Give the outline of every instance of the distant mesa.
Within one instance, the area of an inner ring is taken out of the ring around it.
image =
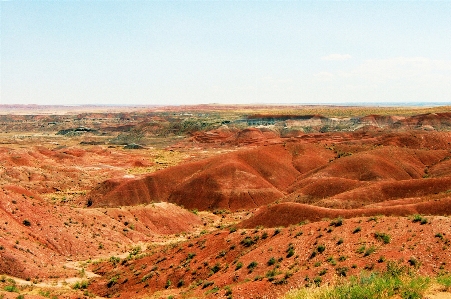
[[[71,136],[80,135],[84,133],[90,133],[99,134],[101,133],[97,130],[85,127],[76,127],[78,128],[65,129],[61,130],[56,133],[56,135],[69,135]]]

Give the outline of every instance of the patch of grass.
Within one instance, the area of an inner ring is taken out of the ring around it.
[[[18,293],[19,291],[16,285],[8,285],[4,287],[4,290],[8,292],[16,292]]]
[[[370,299],[387,299],[391,298],[416,299],[422,298],[431,283],[431,278],[419,276],[411,276],[404,272],[400,273],[387,270],[382,273],[376,273],[364,272],[355,278],[355,276],[332,287],[308,288],[304,288],[288,292],[283,298],[288,299],[302,298],[309,299],[359,299],[363,298]],[[343,268],[340,273],[346,273]],[[320,283],[314,283],[318,286]]]
[[[451,291],[451,274],[446,274],[444,275],[439,275],[436,280],[437,280],[438,283],[444,287],[444,291],[448,291],[447,292]]]

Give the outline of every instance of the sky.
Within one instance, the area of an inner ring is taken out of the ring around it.
[[[451,102],[451,1],[270,1],[84,1],[57,0],[51,1],[0,1],[0,104],[97,105],[178,105],[219,103],[228,104],[273,104],[412,103]]]

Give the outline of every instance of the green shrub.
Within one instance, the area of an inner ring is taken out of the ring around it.
[[[251,236],[247,236],[239,243],[246,247],[250,247],[251,246],[257,242],[259,238],[260,237],[256,236],[253,238],[249,237]]]
[[[365,250],[364,257],[365,255],[365,257],[370,255],[376,251],[376,248],[373,246],[370,247]]]
[[[276,263],[276,259],[273,257],[272,257],[268,260],[267,265],[269,266],[274,265]]]
[[[347,275],[347,273],[349,269],[348,267],[338,267],[337,269],[336,267],[336,272],[338,276],[346,277]]]
[[[220,271],[221,269],[221,267],[219,263],[217,263],[211,268],[209,269],[214,273],[216,273]]]
[[[257,267],[258,263],[256,261],[252,261],[247,267],[247,269],[251,270],[251,271],[255,268]]]
[[[361,231],[361,227],[360,226],[356,227],[353,231],[353,234],[355,234]]]
[[[19,291],[16,285],[8,285],[4,287],[4,290],[8,292],[16,292],[18,293]]]
[[[417,222],[421,222],[419,223],[423,225],[428,223],[428,222],[427,218],[424,217],[418,214],[417,214],[413,215],[413,217],[412,222],[416,223]]]
[[[243,265],[242,262],[239,262],[236,264],[235,271],[241,269]]]
[[[295,252],[293,244],[290,243],[287,250],[286,249],[287,256],[285,257],[289,258],[293,256]]]
[[[324,252],[326,248],[324,244],[320,244],[322,245],[318,245],[316,249],[318,253],[322,253]]]
[[[375,232],[374,235],[377,240],[382,241],[383,241],[384,244],[386,244],[390,243],[391,237],[387,234],[385,233]]]
[[[447,292],[451,291],[451,274],[447,274],[445,275],[439,275],[437,278],[437,282],[443,286],[444,287],[444,291],[448,291]]]
[[[329,225],[332,226],[337,227],[342,226],[344,221],[343,222],[343,218],[339,217],[340,218],[337,218],[331,221]]]

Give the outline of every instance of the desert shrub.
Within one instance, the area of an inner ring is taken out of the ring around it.
[[[370,246],[370,247],[366,249],[364,255],[365,257],[370,255],[376,251],[376,248],[374,246]]]
[[[317,276],[318,277],[314,277],[313,280],[314,284],[318,287],[319,287],[322,281],[322,278]]]
[[[246,247],[250,247],[251,246],[257,242],[259,238],[260,237],[256,236],[253,238],[249,237],[251,236],[247,236],[239,243]]]
[[[286,249],[287,256],[285,257],[289,258],[295,254],[293,253],[295,253],[293,244],[290,243],[287,250]]]
[[[16,285],[8,285],[4,287],[4,290],[8,292],[16,292],[18,293],[19,291]]]
[[[221,267],[219,263],[217,263],[211,268],[209,269],[214,273],[216,273],[220,271],[221,269]]]
[[[269,266],[274,265],[276,263],[276,259],[273,257],[272,257],[268,260],[267,265]]]
[[[229,228],[229,232],[232,233],[236,232],[237,231],[237,227],[236,226],[232,226]]]
[[[178,281],[177,286],[179,288],[184,286],[184,280],[182,279]]]
[[[77,281],[72,287],[72,289],[76,290],[79,289],[87,289],[88,285],[89,287],[89,282],[85,280],[81,281]]]
[[[391,237],[387,234],[385,233],[375,232],[374,235],[377,240],[382,241],[383,241],[384,244],[386,244],[390,243]]]
[[[363,245],[357,249],[356,252],[360,254],[364,253],[366,248],[366,247],[367,246]]]
[[[170,280],[168,279],[165,284],[165,289],[171,288],[170,287],[172,284]]]
[[[340,218],[337,218],[331,221],[329,225],[332,226],[337,227],[342,226],[344,221],[343,222],[343,218],[339,217]]]
[[[423,225],[428,223],[428,219],[418,214],[417,214],[413,215],[413,217],[412,222],[416,223],[417,222],[421,222],[419,223]]]
[[[410,265],[411,266],[415,268],[419,268],[420,266],[420,261],[416,258],[412,256],[412,257],[409,258],[408,262]]]
[[[355,234],[361,231],[361,227],[360,226],[356,227],[353,231],[353,234]]]
[[[114,265],[112,266],[116,266],[120,261],[120,258],[119,257],[111,256],[109,259],[109,261]]]
[[[344,241],[341,237],[337,242],[336,244],[339,245],[343,244]]]
[[[254,268],[256,268],[258,264],[256,261],[252,261],[247,267],[247,270],[248,268],[251,272]]]
[[[300,236],[304,234],[303,233],[302,231],[298,231],[295,235],[295,239],[296,238]]]
[[[348,270],[349,272],[349,268],[347,267],[338,267],[337,269],[336,267],[336,272],[338,276],[346,277],[347,275]]]
[[[22,225],[29,226],[27,227],[31,226],[31,222],[29,220],[25,219],[24,219],[22,223],[24,224]]]
[[[237,270],[241,269],[243,265],[242,262],[238,262],[236,265],[235,270]]]
[[[204,281],[202,288],[204,289],[214,284],[214,282],[212,281],[206,281],[205,283]]]
[[[118,282],[119,276],[120,275],[116,275],[111,278],[110,279],[107,284],[107,287],[110,288]]]
[[[320,244],[322,245],[318,245],[316,249],[316,250],[318,253],[322,253],[324,252],[326,248],[324,244]]]
[[[347,258],[348,257],[341,255],[343,256],[340,256],[338,260],[341,262],[345,261]]]
[[[331,256],[329,257],[325,260],[331,264],[331,265],[335,266],[337,263],[333,257]]]

